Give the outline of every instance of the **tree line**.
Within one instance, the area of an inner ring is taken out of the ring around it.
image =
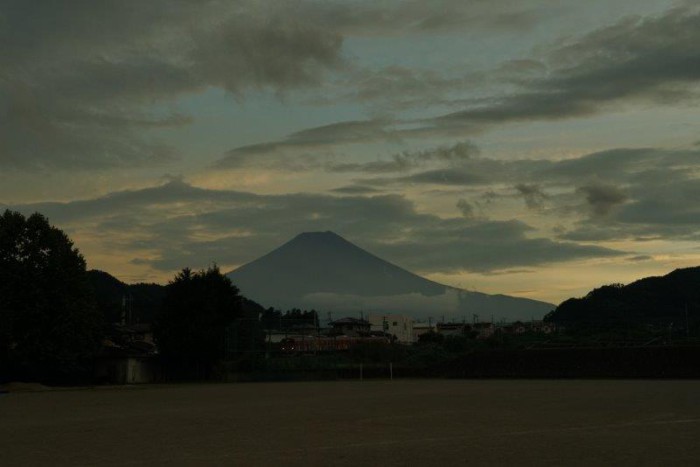
[[[27,217],[18,212],[7,210],[0,216],[0,379],[20,378],[39,381],[68,382],[91,379],[94,358],[99,354],[106,331],[106,321],[114,320],[116,311],[110,308],[102,311],[98,306],[97,294],[105,291],[96,291],[91,284],[84,258],[65,233],[50,224],[47,218],[37,212]],[[162,359],[169,367],[190,370],[199,376],[206,376],[226,352],[226,333],[235,323],[237,333],[249,340],[262,339],[263,334],[252,323],[257,321],[256,305],[242,297],[237,287],[215,265],[205,270],[194,271],[186,267],[165,286],[161,302],[152,313],[154,337]]]

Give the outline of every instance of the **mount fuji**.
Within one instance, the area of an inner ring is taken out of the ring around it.
[[[361,313],[399,313],[419,319],[471,320],[474,314],[484,321],[492,319],[509,321],[539,319],[556,307],[551,303],[503,295],[492,295],[458,289],[428,280],[371,254],[331,231],[302,233],[273,251],[227,274],[245,296],[265,306],[285,310],[293,308],[315,309],[323,313],[330,312],[339,317],[344,314],[355,315]]]

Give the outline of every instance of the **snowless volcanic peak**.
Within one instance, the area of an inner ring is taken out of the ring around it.
[[[504,311],[519,303],[527,318],[538,317],[552,309],[553,305],[529,300],[503,296],[491,296],[475,292],[467,292],[430,281],[384,260],[362,249],[333,232],[303,232],[273,251],[231,272],[229,276],[245,296],[263,305],[284,309],[295,308],[315,308],[325,311],[338,311],[349,312],[355,310],[405,312],[409,309],[411,315],[434,313],[463,313],[480,311],[487,312],[502,306]]]
[[[446,286],[429,281],[381,259],[369,253],[334,233],[329,231],[302,233],[280,247],[266,255],[241,267],[230,274],[231,279],[244,291],[290,296],[301,296],[311,293],[337,293],[370,296],[393,295],[417,292],[426,295],[435,295],[444,293]]]

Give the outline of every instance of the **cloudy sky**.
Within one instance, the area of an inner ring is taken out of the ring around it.
[[[390,0],[94,1],[78,0],[50,1],[0,0],[0,207],[47,214],[51,222],[67,231],[93,268],[105,269],[123,280],[166,282],[181,267],[203,268],[215,261],[226,271],[254,259],[303,231],[330,230],[386,259],[437,281],[471,290],[502,293],[557,302],[605,283],[624,282],[700,263],[700,9],[695,1],[653,0]]]

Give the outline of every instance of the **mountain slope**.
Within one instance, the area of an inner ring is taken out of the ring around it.
[[[150,283],[125,284],[108,273],[98,270],[89,270],[88,279],[94,290],[98,308],[103,314],[105,323],[121,323],[122,310],[128,304],[131,310],[130,323],[152,323],[155,316],[160,308],[166,293],[166,286]],[[243,315],[248,318],[258,317],[265,309],[257,303],[242,296],[242,307]]]
[[[481,318],[527,319],[539,318],[555,307],[551,304],[526,299],[464,291],[430,281],[379,258],[367,252],[332,232],[311,232],[301,234],[272,252],[239,268],[228,274],[243,294],[264,305],[284,309],[295,307],[345,313],[364,311],[371,312],[401,312],[420,318],[445,316],[454,319],[472,319],[472,314],[480,314]]]
[[[578,324],[604,325],[608,326],[617,325],[641,324],[682,327],[700,322],[700,266],[691,268],[678,269],[662,277],[648,277],[624,286],[620,284],[607,285],[593,290],[582,298],[572,298],[565,301],[554,311],[546,317],[550,321],[567,325]]]
[[[312,293],[320,293],[327,292],[370,296],[395,295],[416,292],[426,295],[438,295],[444,293],[447,287],[427,280],[383,260],[365,251],[332,232],[312,232],[301,234],[279,248],[264,256],[235,270],[228,276],[243,290],[261,288],[272,296],[299,297]],[[269,289],[266,283],[275,283],[274,289]]]
[[[130,322],[151,323],[156,311],[160,306],[165,295],[164,286],[156,284],[148,284],[142,283],[129,285],[122,282],[104,271],[96,270],[89,270],[88,279],[94,289],[98,308],[103,312],[105,323],[116,323],[121,321],[122,310],[125,306],[131,310]]]

